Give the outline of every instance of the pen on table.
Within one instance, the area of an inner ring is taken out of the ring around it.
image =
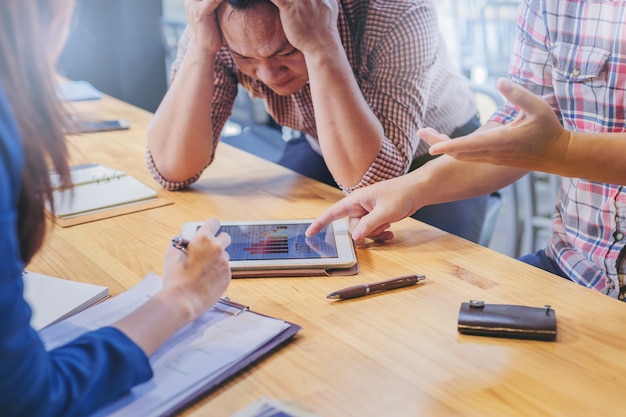
[[[371,294],[408,286],[413,285],[426,278],[425,275],[411,274],[373,283],[357,285],[339,290],[327,295],[327,298],[334,299],[347,299],[359,297]]]

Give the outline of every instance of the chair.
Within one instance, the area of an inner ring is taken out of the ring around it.
[[[474,95],[481,124],[485,123],[489,117],[500,105],[504,104],[504,99],[501,95],[495,88],[484,85],[470,83],[470,87]],[[478,242],[480,245],[488,247],[491,241],[499,215],[503,206],[504,195],[505,191],[501,190],[489,194],[486,211],[484,222]]]
[[[484,71],[483,78],[494,80],[508,73],[508,67],[517,29],[517,21],[521,0],[453,0],[452,8],[454,15],[458,52],[457,60],[463,73],[472,80],[481,81],[480,71]]]
[[[503,105],[505,102],[504,98],[496,88],[486,84],[479,84],[470,82],[470,88],[473,94],[481,124],[484,124],[499,106]]]
[[[238,91],[232,111],[231,115],[229,119],[234,122],[239,124],[244,127],[253,126],[268,126],[270,121],[270,117],[265,108],[264,100],[251,97],[249,93],[239,84],[238,87]]]
[[[227,143],[240,149],[258,156],[272,162],[277,163],[283,154],[287,143],[282,137],[281,132],[277,129],[261,125],[244,127],[239,134],[227,136],[222,134],[221,141]]]
[[[240,133],[235,135],[228,135],[222,132],[221,141],[275,163],[278,162],[284,151],[286,146],[286,142],[283,138],[281,130],[270,126],[270,115],[266,112],[263,100],[250,97],[249,93],[239,84],[237,94],[229,122],[237,124],[241,129]]]
[[[487,0],[481,9],[481,21],[482,37],[484,56],[484,64],[487,73],[487,77],[493,80],[507,75],[512,51],[517,33],[517,21],[521,0]]]
[[[518,212],[521,229],[518,237],[516,257],[535,252],[544,247],[551,234],[552,228],[552,219],[556,199],[559,191],[562,178],[558,175],[532,171],[514,183]]]
[[[482,229],[477,243],[486,247],[489,247],[495,228],[503,203],[503,198],[501,192],[497,191],[490,194],[488,198],[485,217]]]
[[[493,193],[489,200],[485,221],[479,242],[482,246],[489,246],[499,216],[507,216],[504,220],[508,235],[503,238],[504,245],[499,249],[512,257],[518,257],[525,254],[534,252],[544,246],[551,232],[552,216],[556,197],[560,186],[561,178],[556,175],[537,172],[530,172],[511,185],[496,192],[501,196],[500,201],[495,200]],[[504,99],[496,89],[488,86],[471,83],[470,87],[474,94],[482,124],[496,108],[504,103]]]

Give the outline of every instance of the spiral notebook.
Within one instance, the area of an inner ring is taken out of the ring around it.
[[[54,202],[54,221],[61,226],[65,227],[156,207],[172,203],[171,201],[159,197],[157,191],[149,187],[125,172],[97,164],[85,164],[69,168],[74,187],[70,190],[60,190],[60,175],[54,171],[50,173],[51,184],[54,190],[53,194]],[[48,205],[47,210],[51,211]]]

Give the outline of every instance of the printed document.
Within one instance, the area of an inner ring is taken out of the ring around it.
[[[241,360],[291,326],[288,322],[218,303],[198,319],[179,330],[150,358],[154,373],[153,379],[132,389],[129,393],[110,405],[96,412],[93,416],[159,416],[172,410],[197,390],[199,386],[209,383],[224,370]],[[67,342],[86,332],[112,323],[142,305],[161,288],[162,279],[154,273],[150,273],[139,284],[127,291],[50,327],[40,333],[48,350]]]

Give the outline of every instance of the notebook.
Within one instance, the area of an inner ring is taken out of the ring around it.
[[[25,270],[23,274],[24,286],[24,297],[32,309],[31,326],[36,330],[40,330],[47,326],[62,320],[83,310],[109,296],[109,287],[68,280]]]
[[[52,187],[57,189],[53,191],[55,222],[64,227],[159,206],[172,203],[167,200],[159,198],[157,191],[149,187],[125,172],[97,164],[86,164],[75,166],[70,168],[71,179],[74,186],[72,190],[59,190],[60,180],[59,174],[55,172],[50,172],[50,179]]]
[[[60,100],[65,101],[81,101],[100,100],[104,95],[90,83],[86,81],[78,80],[80,81],[70,81],[59,84],[57,94]]]
[[[236,377],[238,373],[291,340],[302,327],[295,324],[254,312],[249,308],[224,297],[200,317],[182,328],[168,339],[150,358],[154,376],[151,380],[137,386],[114,402],[93,413],[90,417],[111,416],[135,416],[150,417],[175,415],[183,408],[201,396],[213,390],[226,381]],[[69,318],[46,328],[40,334],[46,348],[50,350],[72,340],[88,330],[109,325],[143,304],[161,289],[163,280],[157,275],[151,272],[138,284],[125,292]]]

